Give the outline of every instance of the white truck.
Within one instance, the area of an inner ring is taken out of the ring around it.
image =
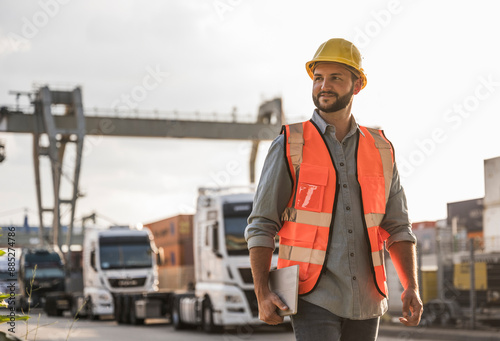
[[[250,267],[249,254],[244,236],[247,220],[252,208],[253,194],[249,189],[246,194],[237,189],[220,189],[200,188],[196,213],[194,219],[194,243],[195,291],[174,295],[171,305],[171,316],[174,327],[180,329],[191,325],[199,325],[207,332],[213,332],[221,329],[226,326],[234,326],[262,323],[258,318],[258,307]],[[277,263],[277,254],[273,259],[273,264]]]
[[[193,290],[176,291],[172,290],[137,294],[123,293],[115,296],[115,302],[120,305],[118,312],[129,311],[134,318],[119,315],[115,317],[119,323],[134,323],[143,322],[145,318],[169,317],[176,330],[180,329],[201,326],[204,331],[209,332],[221,331],[225,327],[232,327],[262,323],[258,318],[258,308],[250,266],[249,254],[244,236],[247,220],[252,208],[253,192],[249,189],[215,189],[201,188],[199,194],[193,228],[195,281]],[[273,266],[277,261],[277,253],[273,259]]]
[[[82,298],[87,300],[85,312],[92,318],[102,315],[115,315],[115,302],[114,298],[122,294],[137,294],[158,291],[157,251],[150,231],[146,229],[142,230],[132,229],[125,227],[117,227],[106,230],[91,229],[85,232],[83,250],[83,271],[84,289],[83,296],[76,306],[83,304]]]
[[[91,319],[96,319],[104,315],[114,315],[118,322],[130,322],[137,324],[144,322],[144,312],[139,316],[135,315],[136,309],[129,309],[133,306],[145,303],[139,300],[143,295],[158,291],[158,272],[157,267],[158,251],[154,243],[152,233],[147,229],[138,230],[125,227],[112,227],[108,229],[90,228],[85,231],[83,250],[82,270],[83,274],[83,292],[73,292],[62,295],[54,295],[49,298],[47,314],[52,315],[61,309],[53,309],[59,302],[70,301],[71,310],[74,317],[77,313],[82,316],[86,316]]]

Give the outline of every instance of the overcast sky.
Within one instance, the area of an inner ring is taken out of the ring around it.
[[[446,203],[484,197],[483,159],[500,157],[500,145],[495,139],[500,121],[500,59],[498,1],[457,1],[362,0],[354,1],[265,1],[261,0],[93,1],[64,0],[0,1],[0,105],[15,105],[15,98],[7,93],[11,90],[31,91],[35,83],[68,89],[82,85],[84,107],[175,110],[188,115],[195,112],[228,114],[236,107],[239,116],[255,115],[262,100],[282,96],[288,123],[309,118],[312,113],[311,83],[304,66],[321,43],[335,36],[353,41],[361,51],[369,84],[355,98],[353,113],[360,124],[381,127],[395,146],[397,160],[408,201],[412,221],[446,219]],[[79,188],[86,195],[77,202],[77,218],[95,211],[109,221],[120,224],[146,223],[181,213],[193,213],[198,186],[217,185],[248,185],[249,142],[172,139],[105,138],[86,146]],[[29,209],[30,225],[38,226],[32,153],[32,136],[0,132],[0,138],[5,142],[7,158],[0,166],[0,223],[22,223],[24,207]],[[131,96],[153,72],[157,80],[141,98],[126,103],[123,96]],[[50,199],[49,163],[44,163],[44,195]],[[261,144],[257,169],[259,175],[269,142]],[[229,164],[239,166],[228,175],[227,168]]]

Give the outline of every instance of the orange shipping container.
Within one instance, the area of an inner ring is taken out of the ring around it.
[[[193,265],[193,244],[191,241],[190,243],[169,245],[164,247],[165,265],[166,266]]]
[[[150,229],[153,234],[156,246],[164,248],[165,262],[164,266],[192,265],[194,261],[193,250],[193,215],[179,215],[143,225]]]

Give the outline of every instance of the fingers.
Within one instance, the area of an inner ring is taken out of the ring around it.
[[[413,315],[405,317],[401,317],[400,316],[399,321],[406,326],[416,326],[419,324],[420,320],[420,316],[416,314],[413,314]]]
[[[402,312],[403,316],[399,318],[401,323],[407,326],[416,326],[419,324],[423,310],[423,306],[418,294],[415,290],[408,290],[403,293],[402,297],[403,307]]]
[[[276,294],[270,293],[269,295],[259,301],[259,319],[268,324],[272,325],[276,325],[282,323],[284,319],[283,317],[278,315],[277,309],[285,310],[289,309],[280,299]]]
[[[287,305],[280,299],[278,295],[274,294],[272,296],[272,301],[275,305],[276,306],[281,310],[287,310],[289,309]]]

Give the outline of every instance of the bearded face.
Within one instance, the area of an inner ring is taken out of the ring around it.
[[[316,107],[321,111],[326,113],[330,113],[338,111],[343,109],[347,107],[351,100],[354,92],[354,83],[349,92],[344,95],[340,96],[337,92],[331,91],[320,91],[316,96],[313,92],[313,101]],[[321,100],[327,98],[330,100]]]
[[[318,64],[314,70],[312,98],[315,105],[321,112],[328,113],[336,112],[346,108],[351,102],[354,94],[358,92],[360,87],[359,80],[354,74],[341,64],[325,62]]]

